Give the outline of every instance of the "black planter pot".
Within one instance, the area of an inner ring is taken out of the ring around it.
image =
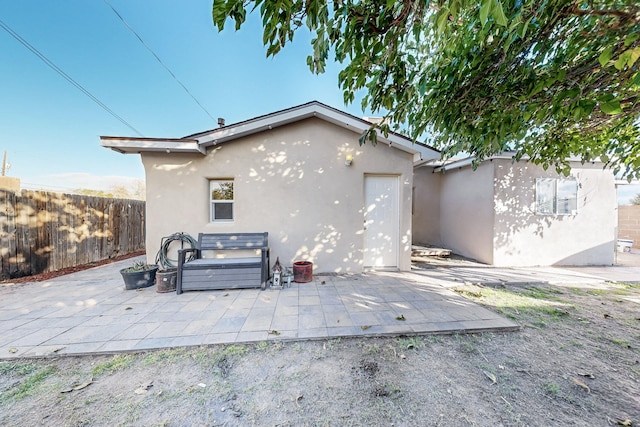
[[[126,272],[127,268],[120,270],[122,276],[124,281],[126,290],[132,290],[149,287],[155,283],[156,273],[158,269],[158,265],[154,265],[151,269],[139,271],[127,271]]]

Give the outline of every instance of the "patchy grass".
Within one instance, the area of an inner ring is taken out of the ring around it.
[[[0,362],[0,375],[9,375],[13,374],[22,376],[30,374],[38,369],[38,365],[33,362]]]
[[[631,348],[631,346],[630,341],[623,339],[616,338],[612,338],[611,341],[616,344],[624,348]]]
[[[39,368],[31,369],[32,364],[23,364],[26,365],[30,365],[28,369],[22,371],[20,370],[9,372],[22,376],[27,376],[24,380],[20,382],[14,387],[10,387],[6,392],[4,390],[0,395],[0,403],[10,400],[19,400],[31,395],[36,394],[39,387],[45,380],[56,372],[56,368],[52,366],[46,366]]]
[[[401,349],[406,350],[417,350],[421,348],[425,345],[422,337],[418,336],[413,337],[406,337],[396,338],[396,342]]]
[[[123,355],[118,355],[114,356],[107,361],[96,366],[92,370],[92,376],[95,377],[105,374],[109,375],[119,370],[123,370],[127,368],[132,365],[136,358],[133,355],[125,354]]]
[[[142,361],[143,365],[147,366],[156,364],[161,363],[169,363],[174,362],[184,357],[188,354],[187,348],[176,348],[167,350],[154,351],[147,355]]]
[[[573,305],[559,297],[563,292],[556,289],[544,287],[530,287],[510,289],[500,289],[469,284],[454,288],[455,292],[486,306],[490,307],[509,318],[516,320],[525,321],[541,327],[546,326],[549,321],[557,321],[570,315],[569,310],[573,310]]]

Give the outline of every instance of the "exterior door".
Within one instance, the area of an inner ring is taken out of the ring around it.
[[[378,176],[365,176],[364,193],[365,206],[364,219],[364,268],[398,268],[399,202],[398,192],[399,192],[398,176]]]

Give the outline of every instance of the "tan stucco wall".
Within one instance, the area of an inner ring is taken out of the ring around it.
[[[443,246],[458,254],[489,264],[493,263],[493,226],[494,222],[493,205],[493,164],[489,162],[484,162],[474,171],[469,167],[448,170],[441,175],[441,196],[440,209],[441,239]]]
[[[412,218],[413,224],[413,242],[418,243],[436,245],[441,245],[440,228],[440,215],[441,173],[434,173],[433,167],[424,166],[414,169],[413,212]]]
[[[601,165],[582,165],[578,163],[572,164],[571,176],[578,180],[578,211],[576,215],[535,215],[535,180],[542,177],[556,178],[560,177],[555,171],[543,169],[530,163],[524,162],[512,164],[510,160],[497,159],[492,162],[495,166],[495,218],[494,265],[501,266],[570,265],[609,265],[614,263],[614,236],[616,224],[617,205],[613,173],[609,170],[603,170]]]
[[[640,205],[631,205],[629,206],[618,206],[618,230],[617,237],[621,239],[633,240],[633,248],[640,248]]]
[[[400,192],[399,269],[410,270],[412,155],[382,144],[358,146],[358,134],[318,119],[313,118],[257,134],[212,148],[207,156],[158,153],[142,153],[142,160],[145,168],[147,193],[147,257],[153,261],[163,237],[182,230],[196,238],[199,232],[269,232],[272,264],[278,256],[283,264],[290,265],[296,260],[308,259],[314,263],[314,272],[361,272],[363,253],[363,200],[364,178],[366,174],[386,174],[400,176]],[[230,223],[209,223],[209,179],[232,178],[235,186],[234,221]],[[353,163],[350,167],[344,166],[346,152],[353,153]]]

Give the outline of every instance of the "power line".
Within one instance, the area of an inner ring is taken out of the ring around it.
[[[214,121],[216,120],[185,86],[159,57],[145,42],[141,37],[128,23],[116,9],[110,4],[108,0],[103,0],[111,9],[128,29],[134,34],[141,43],[155,58],[160,64],[183,89],[208,116]]]
[[[67,74],[44,55],[1,20],[0,21],[0,27],[6,31],[14,38],[39,58],[47,65],[55,71],[71,84],[87,96],[103,109],[133,131],[140,136],[144,136],[138,130],[117,114],[86,89]]]

